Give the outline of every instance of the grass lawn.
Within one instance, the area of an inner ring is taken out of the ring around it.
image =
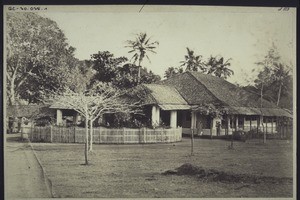
[[[66,197],[89,198],[93,197],[106,198],[127,198],[162,197],[177,198],[218,197],[293,197],[292,181],[293,173],[292,143],[288,143],[284,140],[270,140],[264,145],[261,141],[235,142],[233,151],[228,149],[230,141],[203,139],[195,139],[194,150],[194,156],[190,156],[190,139],[184,138],[182,142],[170,144],[118,145],[93,145],[94,150],[89,156],[90,166],[84,166],[84,144],[57,144],[33,143],[34,148],[44,167],[48,177],[52,182],[55,197]],[[162,173],[168,170],[174,170],[184,164],[188,163],[206,169],[212,169],[234,174],[245,174],[253,176],[263,176],[279,178],[285,178],[289,180],[282,183],[267,181],[257,183],[237,182],[229,183],[200,179],[195,176],[181,175],[163,175]]]

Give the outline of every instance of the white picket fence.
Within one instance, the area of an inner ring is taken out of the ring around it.
[[[159,128],[155,129],[145,128],[135,129],[129,128],[113,129],[101,127],[97,127],[93,129],[93,142],[97,144],[119,144],[142,143],[165,143],[176,142],[181,141],[182,137],[182,128],[173,128],[167,129]],[[59,127],[53,126],[39,127],[27,127],[22,129],[22,133],[27,133],[29,138],[32,142],[43,142],[66,143],[84,143],[86,137],[85,128],[75,127]]]

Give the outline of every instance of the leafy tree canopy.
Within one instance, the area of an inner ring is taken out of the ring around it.
[[[262,67],[262,68],[259,72],[257,77],[254,81],[254,86],[257,88],[261,88],[263,96],[267,99],[277,104],[278,106],[292,110],[293,94],[292,87],[293,89],[292,82],[292,67],[286,64],[281,60],[281,56],[279,55],[277,47],[273,43],[273,45],[268,51],[264,58],[255,64]],[[281,102],[282,98],[284,100]]]
[[[78,70],[80,63],[74,56],[75,49],[69,45],[65,36],[61,29],[57,26],[56,22],[33,13],[7,13],[7,19],[6,23],[7,31],[6,37],[7,51],[6,57],[7,59],[7,71],[6,75],[7,79],[7,86],[8,100],[10,104],[15,104],[17,99],[25,99],[30,103],[34,103],[39,101],[43,92],[48,91],[60,90],[70,84],[76,87],[74,81],[74,75],[76,78],[81,75]]]
[[[187,47],[187,55],[184,56],[186,60],[179,62],[182,63],[180,67],[185,66],[185,71],[199,71],[206,72],[206,67],[202,59],[202,56],[200,55],[195,55],[194,51],[192,50]]]
[[[161,80],[159,76],[154,74],[150,69],[149,73],[146,68],[139,67],[134,64],[126,63],[128,59],[125,57],[121,57],[115,58],[113,54],[107,51],[102,52],[98,52],[98,54],[93,54],[90,62],[95,72],[92,80],[91,85],[97,81],[111,83],[116,87],[120,89],[124,89],[131,88],[139,84],[138,75],[140,69],[141,76],[140,83],[152,83]]]
[[[232,70],[227,67],[231,66],[231,64],[230,62],[231,58],[227,60],[224,63],[224,58],[221,56],[214,56],[216,57],[210,56],[206,65],[208,69],[207,74],[211,74],[221,78],[227,79],[229,77],[234,74],[233,70]]]
[[[165,71],[164,78],[169,78],[177,74],[183,73],[183,68],[181,67],[170,67]]]
[[[231,64],[230,62],[231,58],[225,61],[224,62],[224,57],[220,56],[210,56],[207,62],[206,63],[201,55],[196,55],[194,51],[187,47],[187,55],[184,56],[185,60],[179,62],[182,64],[178,67],[169,67],[165,72],[164,76],[165,78],[169,78],[177,74],[182,73],[185,71],[197,71],[201,72],[205,74],[209,74],[222,78],[226,79],[235,73],[234,72],[234,71],[228,68]]]

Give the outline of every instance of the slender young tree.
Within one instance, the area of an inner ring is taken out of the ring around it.
[[[277,49],[273,43],[273,46],[269,49],[267,53],[261,61],[255,63],[262,68],[257,68],[258,75],[254,81],[256,88],[260,88],[260,83],[264,81],[264,89],[263,93],[264,97],[270,101],[274,102],[277,106],[281,106],[289,109],[291,108],[290,104],[285,102],[292,102],[292,90],[291,92],[292,86],[292,69],[291,64],[289,65],[283,63]],[[268,68],[269,78],[265,80],[261,80],[263,76],[259,75],[264,72],[265,68]],[[286,101],[281,104],[281,98],[284,98]]]
[[[292,69],[288,66],[281,63],[274,63],[274,67],[272,71],[273,71],[273,78],[274,82],[272,82],[276,85],[278,85],[277,99],[276,103],[278,107],[280,102],[282,91],[283,88],[287,90],[285,83],[287,79],[291,78],[290,74],[291,70]]]
[[[262,126],[264,135],[263,139],[263,143],[266,143],[266,131],[264,130],[263,117],[263,110],[262,112],[263,102],[264,90],[267,84],[270,83],[270,79],[271,81],[273,76],[272,74],[272,70],[274,65],[279,61],[280,57],[276,49],[273,44],[273,48],[270,49],[267,54],[262,61],[255,63],[259,66],[261,66],[264,68],[259,72],[258,77],[254,82],[255,82],[257,88],[259,88],[260,92],[260,104],[261,118],[260,123]]]
[[[118,90],[114,88],[109,84],[99,82],[90,89],[84,92],[75,92],[67,89],[64,93],[58,93],[54,94],[52,98],[60,105],[76,111],[85,118],[86,141],[85,144],[85,164],[88,165],[88,151],[92,151],[93,137],[93,122],[102,115],[108,113],[127,113],[134,112],[138,106],[138,102],[134,103],[128,103],[122,98],[123,92]]]
[[[134,53],[134,55],[132,57],[134,65],[137,61],[138,63],[139,70],[138,73],[138,83],[140,83],[141,71],[140,73],[141,64],[145,57],[147,58],[149,62],[151,62],[147,54],[148,54],[148,52],[157,54],[156,53],[155,49],[158,47],[159,43],[158,41],[154,41],[154,42],[151,41],[151,37],[147,37],[147,34],[145,33],[139,33],[138,35],[137,33],[135,40],[129,40],[125,42],[129,45],[124,46],[132,49],[127,53]]]

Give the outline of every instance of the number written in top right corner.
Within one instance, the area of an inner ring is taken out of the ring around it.
[[[288,11],[289,9],[289,7],[281,7],[277,10],[280,11]]]

